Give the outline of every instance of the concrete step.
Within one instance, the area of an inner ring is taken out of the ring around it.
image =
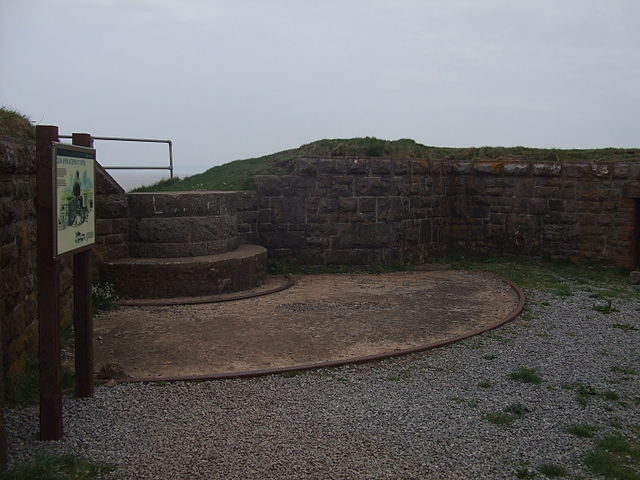
[[[100,276],[102,280],[113,284],[117,292],[124,298],[169,298],[185,296],[199,296],[241,291],[260,285],[266,277],[267,251],[263,246],[245,244],[230,252],[203,256],[171,258],[124,258],[99,264]]]

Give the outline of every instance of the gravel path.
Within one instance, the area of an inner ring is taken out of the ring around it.
[[[530,292],[526,313],[509,325],[439,350],[365,365],[345,367],[290,376],[274,376],[255,379],[154,385],[136,384],[97,388],[95,399],[65,399],[65,440],[58,442],[38,442],[36,409],[6,412],[13,461],[23,460],[39,453],[74,453],[94,460],[116,464],[121,479],[512,479],[518,469],[533,468],[546,463],[562,465],[573,478],[596,478],[582,466],[580,457],[594,445],[594,439],[579,438],[563,431],[570,424],[598,425],[600,436],[614,431],[637,436],[640,419],[640,298],[632,302],[613,301],[620,312],[602,315],[591,308],[598,301],[573,286],[574,296],[564,297]],[[485,419],[487,414],[499,412],[513,403],[521,403],[529,412],[509,426],[499,426]],[[520,366],[535,368],[543,381],[539,385],[514,381],[508,375]],[[588,395],[584,406],[572,385],[585,384],[598,392],[615,391],[620,400],[607,400],[601,395]]]

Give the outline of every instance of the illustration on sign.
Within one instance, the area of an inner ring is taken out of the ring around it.
[[[95,151],[88,149],[78,150],[58,147],[55,151],[56,185],[56,219],[57,229],[56,256],[93,244],[95,240],[95,188],[94,167]]]

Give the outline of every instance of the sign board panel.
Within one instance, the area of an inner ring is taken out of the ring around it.
[[[53,202],[54,212],[54,259],[66,254],[76,253],[81,250],[88,248],[95,243],[95,165],[96,153],[95,149],[60,143],[53,143],[53,160],[54,198]]]

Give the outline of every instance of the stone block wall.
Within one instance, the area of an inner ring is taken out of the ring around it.
[[[446,186],[440,166],[425,162],[371,158],[342,157],[338,158],[302,158],[298,160],[296,173],[288,176],[256,176],[258,209],[257,216],[257,238],[259,243],[267,247],[271,256],[282,257],[305,264],[333,264],[418,263],[434,256],[443,254],[446,248],[447,219]]]
[[[0,144],[0,321],[2,336],[2,354],[5,377],[12,377],[23,370],[28,359],[36,355],[38,342],[37,309],[36,214],[35,202],[36,180],[36,167],[35,144],[31,142],[18,142],[4,139]],[[72,264],[70,260],[60,262],[60,300],[61,321],[64,326],[70,325],[72,321]]]
[[[481,253],[509,253],[581,260],[607,260],[628,268],[636,267],[638,260],[638,199],[640,195],[640,163],[572,162],[498,162],[476,161],[451,166],[448,196],[450,204],[449,241],[464,248]]]
[[[129,214],[127,195],[123,188],[119,185],[107,171],[96,163],[96,244],[92,250],[92,256],[94,261],[93,272],[95,277],[98,270],[95,263],[106,259],[124,258],[128,256]]]
[[[329,264],[418,263],[438,257],[452,244],[479,253],[507,253],[579,260],[606,260],[631,269],[638,265],[640,229],[640,162],[574,162],[513,160],[456,162],[343,157],[339,158],[300,158],[294,174],[287,176],[257,176],[256,241],[268,248],[271,255],[302,263]]]
[[[258,200],[256,191],[236,191],[237,203],[238,232],[240,243],[249,244],[253,244],[258,242],[257,220],[258,220]]]

